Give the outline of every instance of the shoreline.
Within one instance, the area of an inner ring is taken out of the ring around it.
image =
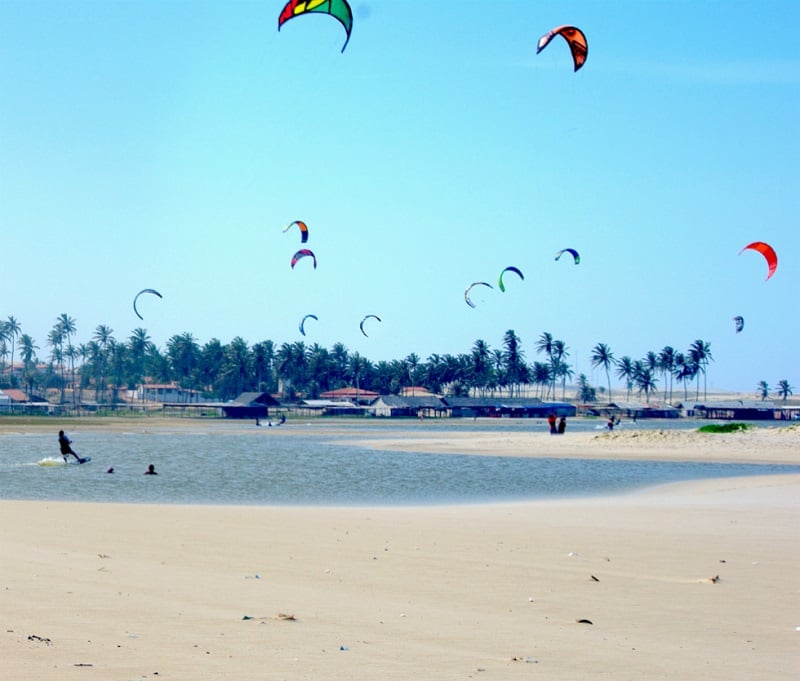
[[[769,464],[800,464],[800,425],[766,421],[764,426],[754,424],[748,431],[731,433],[700,433],[692,425],[685,428],[628,428],[617,430],[567,431],[564,435],[550,436],[543,421],[528,419],[487,419],[478,423],[480,430],[475,429],[476,422],[470,419],[460,423],[436,424],[409,422],[330,420],[295,420],[277,428],[254,428],[248,421],[151,417],[123,418],[109,417],[84,421],[79,419],[23,423],[8,423],[0,419],[0,442],[3,435],[54,432],[63,427],[70,432],[143,433],[199,432],[225,436],[292,438],[312,437],[317,440],[331,437],[339,444],[383,451],[533,458],[564,458]],[[581,422],[594,423],[593,418]],[[573,422],[585,417],[573,417]]]

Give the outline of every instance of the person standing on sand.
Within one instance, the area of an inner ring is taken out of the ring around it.
[[[551,413],[547,419],[550,429],[550,434],[557,434],[556,417],[555,413]]]
[[[564,416],[562,416],[558,424],[558,434],[564,434],[566,427],[566,420]]]
[[[63,430],[59,430],[58,440],[61,454],[66,464],[68,455],[73,455],[80,464],[81,461],[80,456],[71,449],[71,441],[65,434]]]

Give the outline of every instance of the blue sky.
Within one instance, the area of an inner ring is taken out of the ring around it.
[[[505,331],[514,329],[530,362],[543,331],[565,341],[575,370],[602,385],[606,377],[590,366],[591,348],[599,342],[635,359],[669,345],[683,351],[698,337],[712,346],[709,387],[753,391],[758,381],[800,383],[797,359],[800,153],[796,124],[800,110],[800,6],[793,2],[586,2],[353,0],[354,28],[345,53],[342,25],[323,15],[295,18],[276,31],[282,1],[236,2],[7,2],[0,2],[0,229],[3,256],[0,319],[15,316],[48,357],[46,337],[60,313],[76,318],[78,343],[88,341],[99,324],[109,325],[120,341],[141,325],[162,349],[172,335],[191,331],[202,345],[209,339],[343,344],[373,360],[468,352],[478,338],[500,349]],[[547,30],[563,23],[582,27],[590,44],[587,64],[574,74],[566,42],[556,39],[538,56],[535,42]],[[290,269],[291,255],[301,246],[298,232],[281,230],[295,218],[307,222],[318,268],[305,261]],[[756,239],[773,244],[781,264],[769,282],[762,256],[739,250]],[[159,289],[164,299],[140,299],[141,323],[130,305],[137,290]],[[475,296],[476,308],[465,305],[464,289],[476,280],[495,286]],[[505,294],[495,285],[501,269],[518,266],[526,280],[508,279]],[[553,258],[565,246],[581,251],[581,265]],[[362,336],[358,323],[368,313],[382,317]],[[300,336],[298,323],[309,312],[318,316]],[[734,333],[734,315],[745,317],[745,331]]]

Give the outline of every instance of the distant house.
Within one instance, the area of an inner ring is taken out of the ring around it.
[[[400,389],[399,395],[405,397],[429,397],[434,396],[439,397],[433,394],[426,388],[422,386],[407,386]]]
[[[448,414],[448,407],[441,398],[429,394],[425,396],[412,396],[382,395],[376,398],[369,406],[369,411],[379,417],[441,417]]]
[[[449,409],[452,417],[487,417],[544,418],[551,414],[558,416],[572,417],[576,415],[576,407],[572,404],[564,402],[544,402],[537,398],[511,398],[489,397],[485,398],[463,397],[444,397],[444,401]]]
[[[776,408],[774,402],[766,400],[750,401],[733,400],[695,404],[693,408],[694,415],[699,418],[730,420],[771,420],[775,419]]]
[[[280,403],[268,393],[264,392],[244,392],[231,401],[222,404],[221,407],[227,418],[244,419],[267,418],[269,415],[269,409],[279,407]]]
[[[306,416],[322,415],[327,416],[336,416],[363,415],[365,408],[350,401],[344,400],[316,399],[307,399],[300,402],[293,407],[293,412],[299,415]]]
[[[198,403],[202,400],[200,391],[189,389],[185,389],[174,383],[168,384],[144,384],[138,388],[136,399],[140,400],[156,402],[181,403]]]
[[[375,392],[352,387],[345,387],[324,392],[319,395],[319,399],[350,401],[356,404],[367,405],[380,395]]]
[[[46,414],[51,410],[51,405],[45,397],[27,393],[21,390],[8,388],[0,391],[0,410],[17,413],[34,414]]]
[[[581,409],[582,413],[596,416],[611,417],[625,417],[629,419],[666,418],[678,418],[681,410],[670,405],[662,405],[655,403],[631,402],[613,402],[602,405],[587,405]]]

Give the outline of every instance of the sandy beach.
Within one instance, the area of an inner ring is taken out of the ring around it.
[[[800,669],[800,547],[798,525],[800,474],[680,483],[617,497],[492,505],[405,508],[200,507],[2,501],[0,585],[3,619],[0,647],[4,678],[17,680],[262,679],[599,679],[740,680],[793,678]],[[424,434],[419,438],[370,440],[368,446],[444,452],[451,451],[515,455],[556,451],[570,439],[569,453],[610,458],[630,457],[799,462],[796,429],[778,429],[705,439],[696,433],[617,433],[557,438],[535,434],[535,449],[522,433]]]

